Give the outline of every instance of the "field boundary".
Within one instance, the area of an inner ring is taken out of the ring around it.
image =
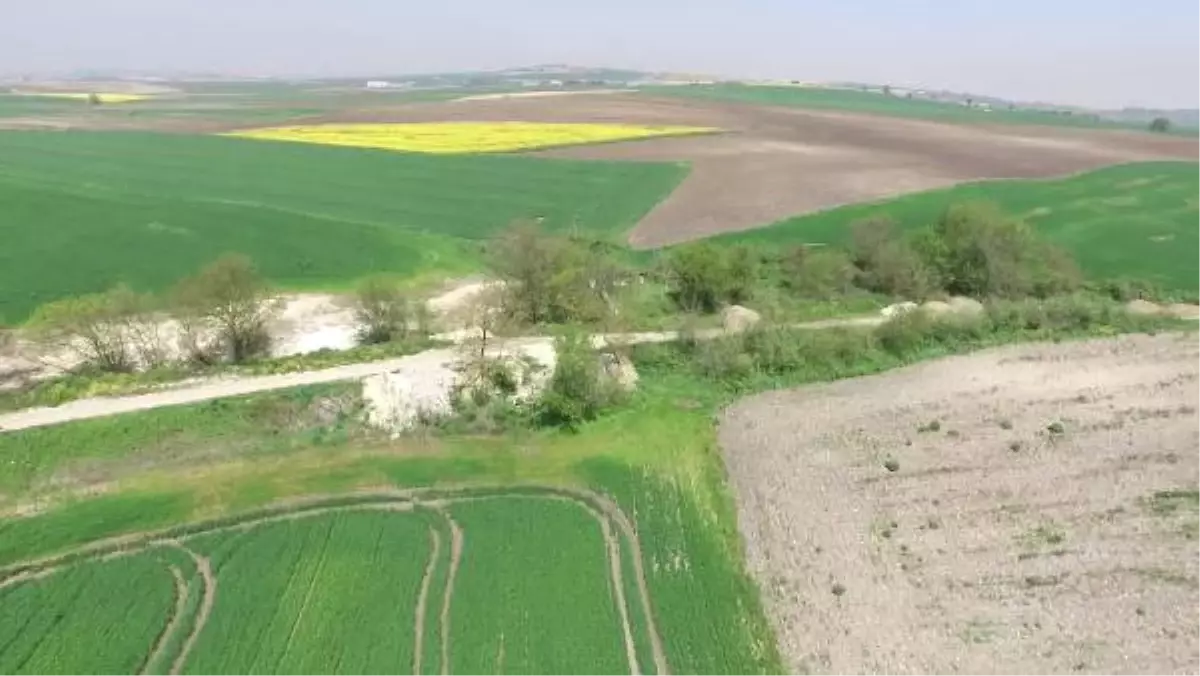
[[[447,520],[451,531],[450,558],[439,621],[441,628],[442,674],[449,674],[450,612],[455,578],[464,543],[463,533],[444,507],[458,502],[518,497],[566,500],[574,503],[598,521],[604,540],[613,594],[632,674],[640,674],[622,580],[620,542],[607,525],[613,523],[631,548],[632,571],[641,599],[656,669],[658,674],[670,674],[654,616],[637,535],[632,523],[616,503],[601,494],[583,488],[529,484],[421,488],[318,496],[271,505],[259,510],[152,531],[139,532],[98,540],[56,554],[0,567],[0,588],[49,575],[67,566],[97,559],[107,559],[135,555],[159,545],[178,548],[193,558],[204,594],[192,628],[169,673],[180,674],[213,609],[218,584],[209,560],[187,548],[183,539],[213,533],[248,530],[264,524],[332,513],[380,510],[408,511],[423,507],[439,513]]]

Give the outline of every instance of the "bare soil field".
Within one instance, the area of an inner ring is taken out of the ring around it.
[[[630,233],[630,244],[640,248],[651,248],[725,232],[757,228],[786,217],[852,203],[983,179],[1056,177],[1118,163],[1162,159],[1197,159],[1196,140],[1132,132],[1024,126],[969,126],[857,114],[623,94],[456,101],[350,111],[305,122],[336,121],[529,121],[673,124],[719,127],[727,132],[719,135],[648,140],[556,149],[536,153],[544,156],[615,160],[689,162],[693,168],[689,177]]]
[[[931,362],[879,375],[749,397],[724,412],[719,434],[736,499],[749,568],[758,582],[790,669],[840,673],[1195,673],[1199,669],[1197,580],[1198,344],[1194,333],[1008,347]]]

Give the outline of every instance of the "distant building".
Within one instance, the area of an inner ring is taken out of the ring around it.
[[[387,81],[377,80],[373,80],[366,83],[366,89],[385,89],[391,86],[391,83]]]

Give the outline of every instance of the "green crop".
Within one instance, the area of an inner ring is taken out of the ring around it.
[[[451,672],[456,673],[618,673],[628,672],[619,617],[613,601],[605,546],[597,519],[579,507],[565,501],[512,497],[453,505],[451,514],[464,531],[465,542],[461,563],[455,580],[451,624]]]
[[[776,248],[793,244],[840,243],[848,240],[850,224],[866,218],[885,217],[908,229],[930,225],[950,203],[978,200],[993,201],[1008,213],[1024,218],[1049,238],[1072,253],[1087,276],[1099,280],[1131,278],[1154,282],[1167,291],[1196,293],[1200,267],[1197,251],[1200,247],[1200,164],[1181,162],[1158,162],[1114,166],[1059,180],[1019,180],[985,181],[870,203],[857,204],[781,221],[763,229],[718,238],[723,242],[740,242]]]
[[[157,638],[168,622],[175,600],[175,587],[172,575],[152,551],[138,555],[79,564],[64,571],[0,590],[0,673],[13,674],[80,673],[136,673],[145,663]]]
[[[418,516],[385,512],[363,512],[312,517],[261,526],[244,536],[218,569],[219,591],[212,616],[185,667],[189,673],[397,673],[411,670],[413,655],[413,613],[422,576],[430,553],[426,524]]]
[[[571,161],[520,156],[440,156],[215,137],[132,133],[92,133],[0,132],[0,289],[0,317],[12,323],[24,319],[36,306],[60,297],[100,290],[122,281],[142,290],[161,290],[227,251],[247,253],[271,280],[288,287],[341,286],[369,273],[459,272],[472,266],[482,241],[517,219],[540,219],[547,229],[577,228],[616,239],[680,181],[687,168],[670,164]]]

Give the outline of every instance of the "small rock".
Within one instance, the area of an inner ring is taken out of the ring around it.
[[[953,296],[949,302],[949,307],[954,314],[964,317],[976,317],[981,316],[984,312],[984,307],[982,303],[972,298],[961,296]]]
[[[740,305],[732,305],[725,307],[722,311],[722,325],[725,331],[729,333],[739,333],[747,330],[758,324],[761,319],[761,315],[755,311]]]
[[[940,317],[953,311],[950,304],[940,301],[933,300],[925,302],[921,306],[921,310],[932,317]]]
[[[599,355],[602,371],[606,377],[616,384],[624,391],[632,391],[636,388],[639,377],[638,373],[632,362],[626,357],[612,353],[604,352]]]
[[[1163,313],[1163,309],[1155,303],[1141,299],[1136,299],[1128,302],[1125,307],[1126,312],[1137,315],[1158,315]]]
[[[886,307],[881,310],[881,315],[886,318],[891,318],[917,310],[920,306],[913,302],[906,301],[899,303],[893,304]]]

